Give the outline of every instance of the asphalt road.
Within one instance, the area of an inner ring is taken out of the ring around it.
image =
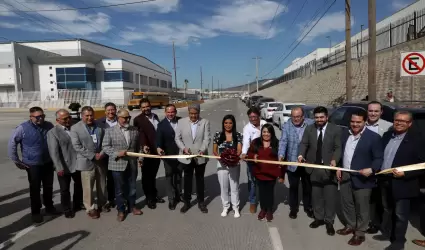
[[[103,213],[98,220],[89,219],[84,212],[78,212],[75,218],[70,220],[63,217],[51,218],[43,224],[35,226],[31,224],[28,188],[26,173],[16,168],[7,157],[7,141],[13,128],[28,117],[26,113],[0,113],[0,244],[0,249],[32,249],[36,250],[47,249],[115,249],[123,250],[130,249],[180,249],[185,250],[194,249],[253,249],[294,250],[309,249],[320,250],[339,249],[343,250],[354,248],[346,244],[351,236],[328,236],[324,228],[310,229],[308,225],[312,221],[301,211],[296,221],[288,218],[289,210],[286,201],[288,183],[276,185],[276,206],[275,219],[272,223],[259,222],[254,215],[250,215],[247,200],[247,184],[246,167],[243,162],[240,185],[242,216],[238,219],[233,218],[233,212],[226,218],[219,217],[222,210],[219,187],[216,173],[216,161],[209,161],[205,175],[206,187],[206,201],[209,210],[209,214],[202,214],[195,205],[185,214],[179,213],[181,202],[175,211],[169,211],[167,203],[159,205],[155,211],[146,208],[140,182],[138,182],[138,202],[145,213],[141,216],[130,216],[122,223],[116,222],[116,212]],[[211,100],[201,106],[201,116],[211,121],[211,133],[221,130],[221,122],[224,115],[230,113],[236,116],[238,131],[242,131],[243,126],[247,123],[246,106],[237,99]],[[359,249],[383,249],[389,242],[377,242],[368,235],[366,242]],[[164,170],[162,165],[158,174],[157,185],[160,195],[165,197]],[[420,235],[414,227],[410,224],[407,237],[408,241]],[[57,179],[55,179],[54,201],[60,209]],[[179,116],[187,116],[187,109],[179,109]],[[416,249],[416,246],[409,242],[405,249]],[[341,224],[337,218],[335,225],[336,229],[342,228]],[[47,114],[48,120],[53,120],[53,111]],[[413,225],[417,227],[420,221],[412,218]],[[140,111],[132,111],[133,118]],[[162,116],[161,109],[154,111]]]

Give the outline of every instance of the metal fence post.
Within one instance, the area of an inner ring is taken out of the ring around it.
[[[393,47],[392,46],[392,25],[390,22],[389,27],[389,48]]]
[[[413,35],[415,40],[417,38],[416,33],[417,35],[417,18],[416,11],[414,11],[413,13],[414,19],[413,17],[414,25],[413,23],[414,27],[414,33]]]

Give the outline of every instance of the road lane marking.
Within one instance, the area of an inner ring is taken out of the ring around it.
[[[22,230],[17,233],[11,238],[0,244],[0,249],[2,249],[6,248],[11,245],[15,243],[14,242],[18,241],[17,240],[33,230],[38,226],[36,225],[32,225]]]
[[[223,110],[226,112],[232,112],[232,110]]]
[[[268,228],[270,237],[272,242],[273,248],[273,250],[283,250],[283,245],[281,241],[280,235],[277,228],[275,227],[270,227]]]
[[[212,113],[208,113],[207,116],[208,116]]]

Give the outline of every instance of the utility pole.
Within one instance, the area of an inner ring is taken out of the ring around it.
[[[351,51],[351,11],[350,0],[345,0],[345,9],[346,15],[345,19],[346,23],[346,46],[345,50],[346,62],[346,100],[348,101],[352,101],[352,86],[351,82],[352,74]]]
[[[173,53],[174,69],[175,85],[175,90],[177,93],[177,73],[176,64],[175,49],[174,40],[173,42]]]
[[[209,98],[213,99],[214,87],[213,89],[214,84],[213,86],[214,79],[212,75],[212,80],[211,93],[211,97]]]
[[[259,90],[258,77],[258,60],[263,58],[257,56],[255,58],[251,58],[256,60],[256,79],[257,91],[256,90],[257,94]]]
[[[376,84],[376,0],[368,0],[368,17],[369,33],[368,56],[368,101],[377,101]]]
[[[200,68],[201,83],[201,101],[203,98],[203,86],[202,71],[202,65]]]
[[[218,79],[217,82],[218,92],[219,98],[221,98],[220,85],[220,83]]]

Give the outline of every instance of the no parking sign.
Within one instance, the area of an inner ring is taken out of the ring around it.
[[[401,53],[401,66],[400,75],[403,76],[421,76],[425,75],[425,51],[420,51],[422,52],[405,52]]]

